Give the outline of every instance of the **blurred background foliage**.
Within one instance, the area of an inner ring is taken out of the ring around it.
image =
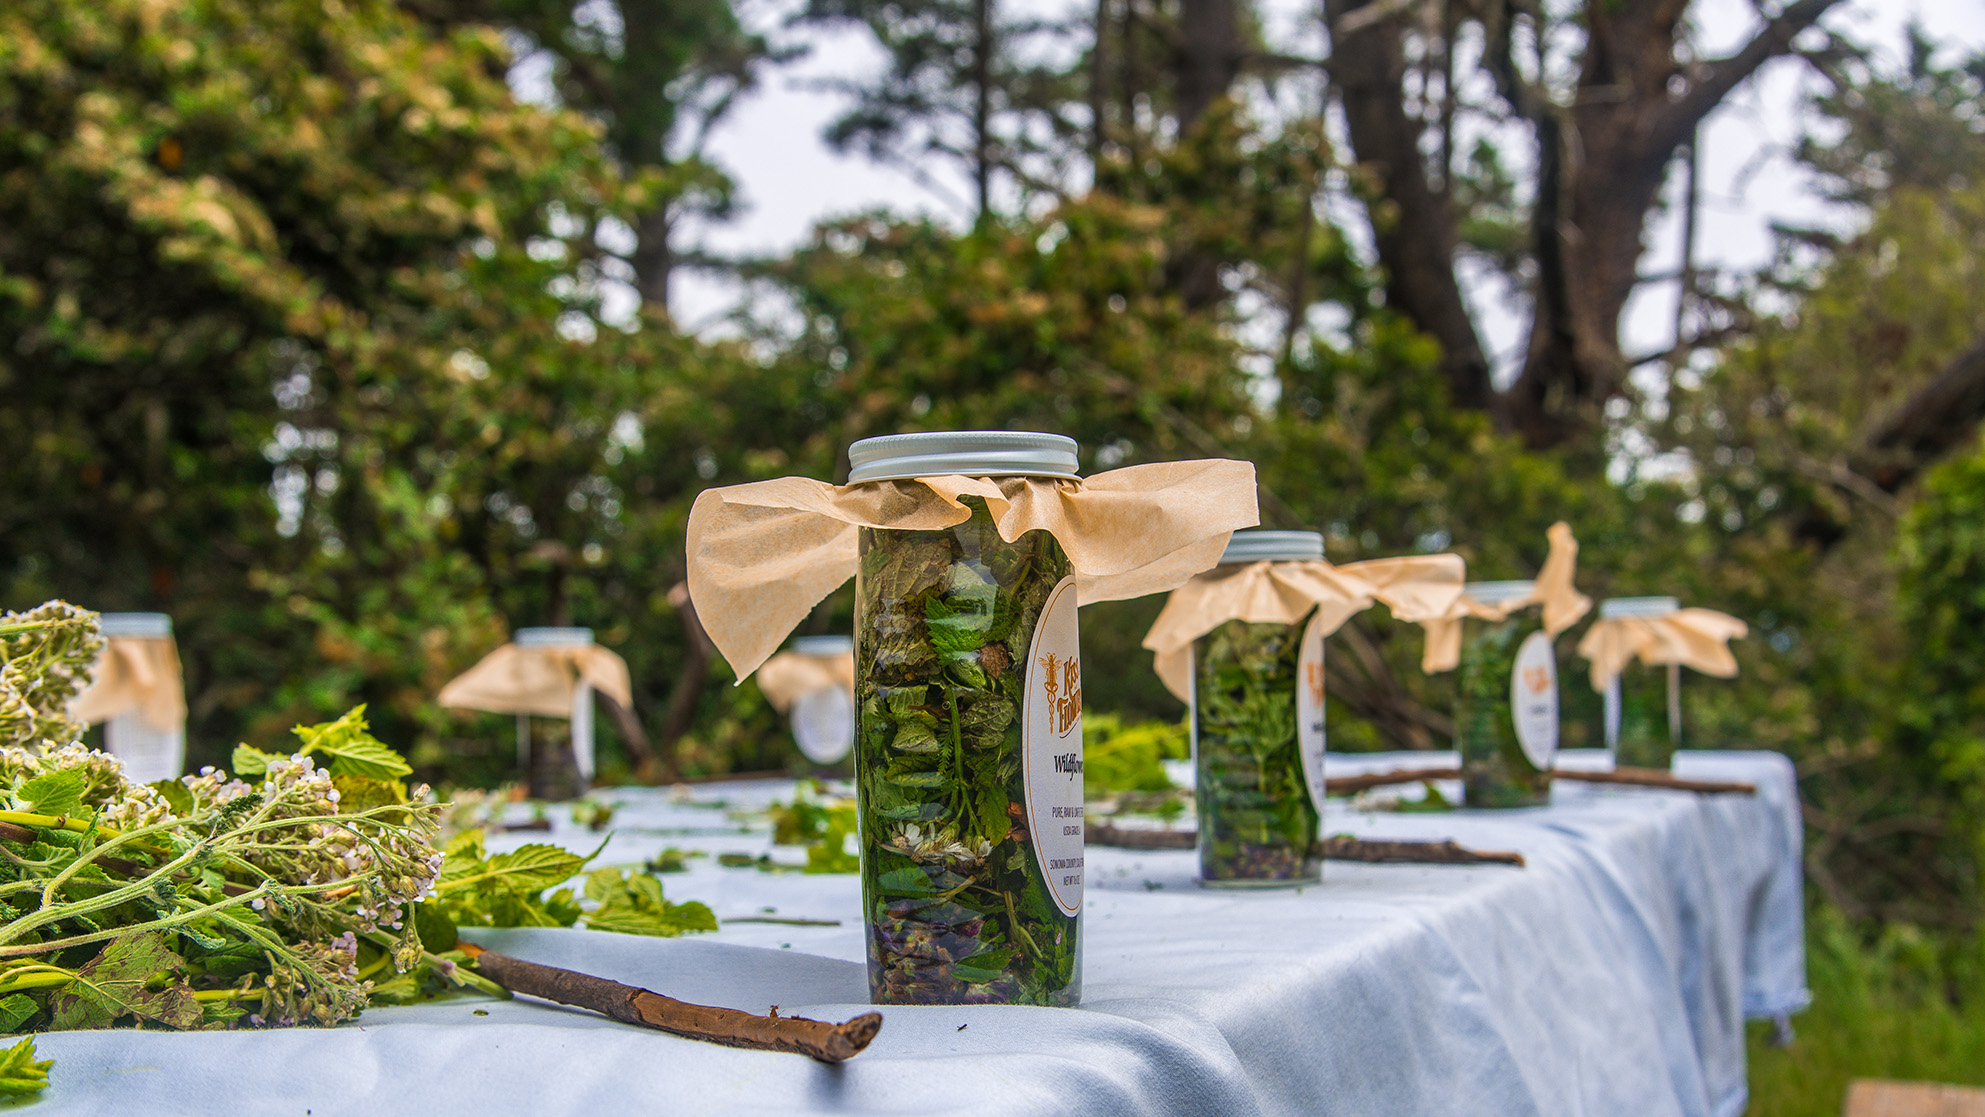
[[[830,133],[833,144],[914,169],[949,160],[976,189],[965,228],[883,212],[841,217],[778,258],[712,259],[680,231],[733,213],[735,187],[705,152],[713,124],[790,56],[745,29],[727,0],[13,0],[0,10],[0,514],[0,603],[17,609],[47,599],[172,613],[187,666],[195,763],[364,700],[382,737],[408,745],[426,778],[486,786],[513,777],[509,721],[437,708],[433,694],[518,625],[587,623],[631,665],[635,699],[602,724],[606,779],[665,779],[795,765],[777,717],[710,649],[684,597],[683,521],[701,488],[793,473],[839,480],[853,439],[909,429],[1016,426],[1077,437],[1085,470],[1217,454],[1258,464],[1265,526],[1321,529],[1336,561],[1452,549],[1480,579],[1531,575],[1557,518],[1581,537],[1580,587],[1596,596],[1667,592],[1748,620],[1738,681],[1688,680],[1693,743],[1783,750],[1800,764],[1816,889],[1845,916],[1956,930],[1977,924],[1985,842],[1985,488],[1985,282],[1985,65],[1923,43],[1896,69],[1814,24],[1831,2],[1790,4],[1742,51],[1706,58],[1681,5],[1552,9],[1328,0],[1339,51],[1313,59],[1279,52],[1242,0],[1108,0],[1063,21],[1022,19],[989,0],[821,0],[796,8],[794,27],[866,27],[888,61]],[[1687,197],[1699,122],[1774,57],[1824,76],[1799,158],[1859,222],[1853,235],[1787,228],[1770,268],[1724,275],[1685,259],[1674,349],[1626,353],[1619,316],[1639,282],[1647,222]],[[1452,680],[1419,674],[1420,634],[1378,610],[1337,637],[1329,660],[1334,748],[1443,748]],[[1102,736],[1142,755],[1180,714],[1137,646],[1158,601],[1085,608],[1087,693]],[[668,282],[682,268],[725,270],[757,295],[726,329],[692,337],[669,316]],[[1458,275],[1496,273],[1520,293],[1525,346],[1506,370],[1491,367]],[[1597,704],[1570,653],[1563,646],[1567,745],[1596,744]],[[524,58],[549,73],[550,104],[520,102],[505,77]],[[847,631],[852,600],[827,601],[802,631]],[[1564,52],[1547,68],[1510,44],[1546,39]]]

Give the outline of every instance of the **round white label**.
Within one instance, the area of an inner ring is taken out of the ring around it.
[[[1065,915],[1076,915],[1082,903],[1084,876],[1084,812],[1082,706],[1075,580],[1071,575],[1056,585],[1041,612],[1031,642],[1027,664],[1027,690],[1023,711],[1022,770],[1029,829],[1041,872],[1058,907]]]
[[[794,701],[791,715],[794,738],[802,753],[815,764],[832,765],[848,755],[853,741],[855,712],[851,692],[840,687],[827,687],[799,695]]]
[[[1325,688],[1324,671],[1325,639],[1319,615],[1313,617],[1303,634],[1297,667],[1297,720],[1299,752],[1306,780],[1315,806],[1320,813],[1325,803]]]
[[[1550,638],[1540,631],[1531,634],[1519,648],[1510,684],[1510,708],[1518,741],[1533,766],[1540,771],[1550,769],[1558,746],[1559,704],[1554,650]]]

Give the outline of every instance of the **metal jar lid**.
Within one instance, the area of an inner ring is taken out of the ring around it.
[[[586,627],[528,627],[517,629],[513,634],[513,642],[521,647],[554,647],[590,645],[594,643],[593,629]]]
[[[1599,615],[1601,619],[1654,618],[1672,615],[1679,610],[1679,600],[1670,596],[1652,596],[1646,597],[1609,598],[1599,604]]]
[[[1054,434],[1018,431],[944,431],[873,437],[856,441],[849,449],[849,484],[945,475],[976,477],[1019,476],[1077,479],[1077,443],[1072,439]]]
[[[1316,561],[1325,558],[1325,537],[1319,532],[1275,530],[1241,530],[1233,534],[1220,560],[1220,564],[1238,564],[1262,561]]]
[[[1523,598],[1533,594],[1535,587],[1535,580],[1508,580],[1502,581],[1467,582],[1463,588],[1464,595],[1481,604],[1492,605]]]
[[[792,641],[791,649],[794,653],[807,656],[824,657],[852,654],[854,646],[853,637],[837,635],[795,637]]]
[[[172,623],[169,614],[153,612],[103,613],[99,619],[100,633],[106,637],[154,638],[172,636]]]

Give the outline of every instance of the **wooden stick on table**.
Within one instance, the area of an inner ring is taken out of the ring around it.
[[[1696,780],[1677,777],[1663,770],[1627,767],[1608,771],[1594,770],[1555,769],[1550,774],[1551,778],[1580,782],[1607,783],[1705,793],[1756,794],[1755,785],[1743,782]],[[1463,773],[1458,767],[1399,770],[1326,779],[1326,794],[1346,794],[1377,787],[1435,780],[1462,779]]]
[[[1590,771],[1559,769],[1552,772],[1553,779],[1652,787],[1704,793],[1756,794],[1756,785],[1745,782],[1696,780],[1676,777],[1665,770],[1627,767],[1604,771]]]
[[[803,1054],[825,1063],[839,1063],[861,1052],[878,1035],[883,1019],[879,1013],[866,1013],[840,1024],[777,1015],[776,1007],[766,1017],[727,1008],[691,1004],[599,977],[525,961],[463,942],[459,947],[471,955],[477,972],[511,991],[592,1010],[619,1021],[734,1047]]]
[[[1476,864],[1483,863],[1507,864],[1522,867],[1526,863],[1520,852],[1478,851],[1461,846],[1452,841],[1404,841],[1363,839],[1346,836],[1324,838],[1322,855],[1327,859],[1378,863],[1387,862]]]

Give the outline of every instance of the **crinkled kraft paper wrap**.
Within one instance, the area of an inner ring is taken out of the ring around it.
[[[1254,471],[1251,463],[1213,459],[1134,466],[1073,480],[1021,477],[977,478],[952,475],[836,486],[805,478],[786,478],[707,490],[696,499],[688,526],[688,586],[700,622],[742,681],[759,667],[819,602],[857,573],[859,529],[936,530],[963,524],[972,514],[959,498],[982,497],[1002,538],[1010,542],[1031,530],[1047,530],[1060,542],[1076,573],[1078,600],[1089,603],[1168,591],[1217,563],[1232,532],[1258,524]]]
[[[164,733],[182,728],[186,715],[182,670],[174,640],[169,636],[154,637],[108,636],[91,685],[72,701],[69,715],[86,724],[96,724],[136,710],[145,726]]]
[[[440,705],[501,713],[522,713],[552,717],[569,717],[575,691],[581,679],[625,708],[631,707],[630,675],[624,660],[611,650],[597,645],[521,646],[509,642],[492,651],[470,669],[445,685],[437,699]]]
[[[824,656],[788,651],[774,655],[761,666],[757,673],[759,687],[773,707],[784,714],[800,696],[817,691],[837,688],[852,692],[854,685],[854,664],[852,652]]]
[[[1154,669],[1169,690],[1184,702],[1191,694],[1191,647],[1194,641],[1229,620],[1294,625],[1315,609],[1326,637],[1374,602],[1384,602],[1400,620],[1423,621],[1445,616],[1462,592],[1466,566],[1459,556],[1443,554],[1371,560],[1338,566],[1325,561],[1263,561],[1202,574],[1174,591],[1142,644],[1155,653]]]
[[[1434,673],[1452,669],[1459,663],[1463,620],[1472,617],[1497,623],[1520,609],[1542,602],[1543,608],[1543,628],[1553,638],[1583,617],[1591,608],[1591,599],[1573,587],[1578,545],[1568,524],[1559,521],[1548,530],[1549,550],[1545,564],[1535,579],[1535,588],[1528,597],[1487,605],[1464,595],[1458,598],[1444,616],[1423,622],[1427,630],[1427,642],[1423,657],[1423,671]]]
[[[1748,635],[1748,625],[1736,618],[1710,609],[1686,608],[1666,616],[1647,618],[1603,618],[1595,622],[1578,644],[1578,652],[1591,661],[1590,680],[1594,691],[1604,692],[1608,683],[1636,656],[1649,665],[1678,664],[1715,677],[1729,678],[1738,675],[1738,665],[1727,641]]]

